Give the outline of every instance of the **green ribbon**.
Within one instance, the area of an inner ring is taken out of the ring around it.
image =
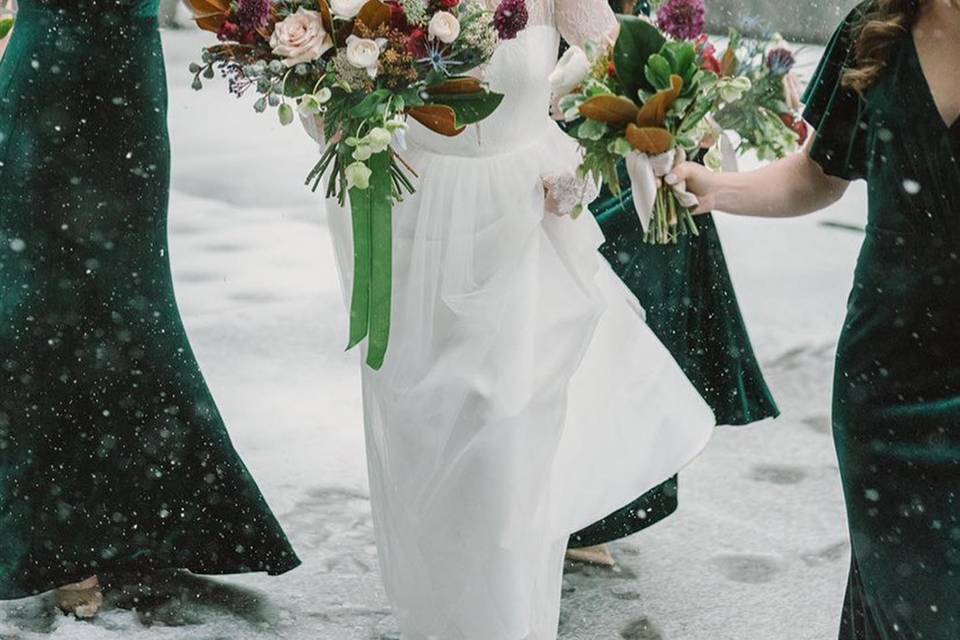
[[[368,164],[372,172],[368,188],[363,190],[352,188],[349,193],[352,218],[354,253],[354,273],[350,315],[349,350],[361,343],[364,339],[368,340],[367,365],[378,371],[383,365],[389,341],[392,297],[392,182],[390,173],[391,159],[388,151],[371,156]]]

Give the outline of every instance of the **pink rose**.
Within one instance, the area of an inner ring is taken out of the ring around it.
[[[283,63],[289,68],[301,63],[311,62],[318,59],[327,51],[333,47],[333,41],[330,35],[325,31],[321,13],[301,8],[276,25],[270,41],[273,53],[284,58]]]

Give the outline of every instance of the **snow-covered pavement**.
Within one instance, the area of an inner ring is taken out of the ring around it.
[[[301,185],[316,156],[313,146],[297,127],[281,128],[272,116],[257,116],[246,101],[233,100],[218,81],[199,94],[190,90],[186,68],[205,38],[187,29],[166,33],[174,162],[173,192],[170,211],[173,262],[179,299],[200,362],[241,452],[306,563],[299,570],[279,578],[252,576],[206,580],[184,577],[156,586],[153,594],[122,593],[111,596],[111,606],[96,623],[80,623],[53,614],[49,597],[0,604],[0,640],[240,640],[275,637],[290,640],[396,640],[398,636],[379,584],[366,488],[357,355],[343,353],[345,316],[320,199]],[[841,489],[830,436],[829,403],[834,345],[841,323],[861,234],[826,223],[857,224],[865,214],[865,189],[856,184],[844,201],[819,217],[770,223],[722,217],[721,229],[743,309],[771,384],[785,415],[779,420],[718,434],[705,454],[681,477],[681,512],[663,524],[613,547],[620,566],[616,571],[571,567],[565,583],[562,640],[827,640],[835,636],[848,559]]]

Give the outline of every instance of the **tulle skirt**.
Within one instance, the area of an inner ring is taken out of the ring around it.
[[[545,213],[541,176],[577,166],[576,146],[547,118],[509,151],[443,139],[419,130],[405,158],[419,173],[417,192],[394,209],[394,327],[384,369],[364,372],[364,404],[371,493],[383,578],[406,640],[550,640],[556,637],[564,550],[568,536],[670,477],[702,451],[714,425],[712,413],[644,322],[641,307],[596,251],[604,239],[592,216],[558,217]],[[349,211],[330,203],[329,216],[345,292],[351,291],[352,247]]]

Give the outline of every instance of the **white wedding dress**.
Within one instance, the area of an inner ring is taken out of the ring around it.
[[[629,502],[679,471],[703,449],[713,429],[712,413],[644,322],[639,304],[597,253],[603,235],[589,213],[576,219],[545,214],[542,177],[573,173],[578,163],[577,147],[548,116],[550,94],[547,78],[557,61],[560,33],[574,43],[605,38],[617,27],[605,0],[528,0],[532,24],[518,39],[504,43],[484,72],[491,88],[507,96],[493,117],[455,138],[443,138],[411,122],[405,159],[418,173],[417,192],[394,209],[394,320],[386,362],[379,373],[364,367],[363,390],[371,497],[383,579],[405,640],[553,640],[557,634],[564,550],[569,535]],[[345,292],[351,291],[352,246],[349,210],[328,202],[329,218]]]

